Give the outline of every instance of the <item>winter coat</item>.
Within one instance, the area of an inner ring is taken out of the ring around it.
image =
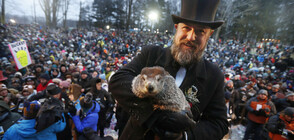
[[[265,123],[269,116],[276,114],[276,109],[273,103],[267,99],[263,100],[261,100],[257,97],[254,97],[249,100],[248,100],[246,104],[246,108],[249,112],[248,113],[248,119],[256,123],[262,124],[266,124]],[[257,111],[258,111],[257,106],[261,105],[261,108],[259,109],[264,109],[269,111],[266,111],[267,116],[257,115],[252,112]]]
[[[5,134],[3,140],[55,140],[57,139],[56,134],[56,133],[61,131],[65,128],[66,124],[64,120],[61,120],[52,125],[40,132],[36,133],[37,131],[34,129],[36,121],[35,119],[31,119],[29,120],[22,120],[18,121],[18,123],[11,126]]]
[[[288,100],[286,99],[288,98],[282,98],[284,99],[279,99],[273,100],[274,103],[276,107],[277,112],[281,112],[283,110],[287,107],[294,107],[294,102],[292,102]]]
[[[80,116],[75,115],[75,116],[72,117],[73,121],[78,132],[82,133],[84,129],[85,128],[89,127],[93,129],[95,131],[97,131],[97,125],[99,117],[98,112],[100,111],[100,107],[98,103],[93,101],[93,105],[92,106],[86,114],[85,118],[81,119]]]
[[[187,72],[181,85],[180,84],[180,89],[185,93],[194,86],[198,89],[196,96],[200,103],[194,103],[191,109],[193,116],[193,120],[198,123],[191,129],[187,131],[188,138],[192,140],[196,139],[199,140],[212,140],[221,139],[228,131],[228,125],[223,86],[224,88],[224,77],[222,73],[215,64],[214,65],[206,60],[202,59],[201,61],[193,64],[186,68]],[[153,46],[148,47],[144,47],[141,53],[134,58],[130,63],[119,70],[113,75],[109,83],[109,87],[110,91],[124,110],[128,112],[131,116],[125,127],[122,135],[119,139],[134,140],[140,140],[144,139],[144,134],[148,129],[142,126],[154,112],[154,110],[151,102],[143,101],[140,99],[135,97],[131,90],[132,79],[139,74],[144,67],[159,66],[163,67],[171,76],[176,77],[176,74],[180,68],[180,65],[172,58],[170,47],[165,48]]]
[[[39,92],[42,91],[46,89],[49,83],[53,83],[52,80],[53,79],[49,80],[45,86],[44,86],[40,83],[37,87],[36,89],[38,93]]]
[[[266,125],[266,128],[269,132],[269,136],[271,139],[272,140],[287,140],[286,138],[282,137],[283,128],[284,129],[286,129],[294,131],[294,121],[293,121],[290,123],[287,122],[283,116],[283,115],[278,114],[276,115],[275,115],[269,118],[269,119]],[[292,135],[292,138],[294,138],[294,135]]]
[[[5,109],[5,113],[2,113],[0,116],[0,126],[2,126],[4,131],[4,133],[14,124],[21,118],[21,115],[17,113],[11,112],[9,107],[6,103],[5,101],[0,100],[0,106]]]

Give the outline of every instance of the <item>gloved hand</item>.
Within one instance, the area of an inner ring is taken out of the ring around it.
[[[260,112],[256,110],[253,110],[252,113],[258,116],[259,116]]]
[[[267,117],[268,116],[265,111],[264,109],[261,109],[257,112],[259,112],[259,116],[262,116]]]
[[[76,106],[70,105],[68,107],[68,112],[69,112],[71,116],[75,116],[77,111],[78,110],[74,107]]]
[[[151,122],[146,121],[148,122],[145,123],[151,123],[146,126],[150,129],[158,136],[162,139],[177,139],[181,138],[184,131],[196,125],[195,121],[192,119],[192,115],[191,111],[174,112],[170,111],[160,111],[158,110],[154,112],[150,119]]]

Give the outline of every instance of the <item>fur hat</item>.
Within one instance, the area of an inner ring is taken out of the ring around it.
[[[93,97],[92,93],[88,92],[85,96],[81,98],[80,103],[81,107],[86,108],[88,109],[92,107],[93,101],[92,103]]]
[[[24,102],[23,115],[25,119],[32,119],[36,118],[38,112],[41,106],[40,102],[38,101],[34,101],[30,102]]]
[[[81,91],[82,87],[80,85],[76,84],[71,84],[69,87],[69,91],[68,96],[71,95],[73,95],[74,99],[75,102],[79,97],[81,95]]]
[[[62,92],[61,91],[61,90],[57,85],[53,84],[49,84],[46,89],[49,95],[55,95]]]
[[[42,78],[47,80],[48,82],[50,80],[50,76],[48,74],[44,73],[42,74],[41,74],[39,78]]]

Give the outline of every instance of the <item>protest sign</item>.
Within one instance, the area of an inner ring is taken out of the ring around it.
[[[31,64],[32,63],[31,59],[26,43],[26,41],[19,41],[17,42],[11,43],[8,45],[13,57],[18,69],[22,69],[22,68],[27,66]]]

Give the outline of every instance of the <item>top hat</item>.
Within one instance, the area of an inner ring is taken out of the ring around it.
[[[221,20],[219,21],[214,21],[215,16],[219,0],[182,0],[181,7],[181,12],[180,16],[172,15],[173,22],[176,24],[177,24],[181,22],[185,22],[194,23],[202,25],[212,27],[210,28],[215,29],[222,25],[225,22]]]
[[[7,79],[7,77],[4,77],[3,72],[4,71],[0,71],[0,81],[3,81]]]

